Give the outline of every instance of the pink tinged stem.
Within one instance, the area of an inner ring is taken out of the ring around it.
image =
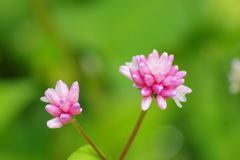
[[[63,98],[67,98],[69,90],[67,85],[60,80],[57,82],[56,89],[58,94],[61,98],[65,97]]]
[[[133,74],[132,77],[134,82],[139,86],[144,86],[145,85],[144,80],[139,76],[141,75]]]
[[[140,63],[139,65],[139,69],[142,76],[147,75],[145,74],[150,75],[152,73],[150,69],[148,68],[149,67],[144,64],[144,63]]]
[[[57,117],[52,119],[48,121],[47,120],[47,125],[48,127],[53,129],[54,128],[61,128],[63,126],[62,122],[61,122],[59,117]]]
[[[157,105],[163,110],[166,109],[167,106],[166,99],[161,96],[162,95],[157,95],[156,98]]]
[[[132,133],[122,153],[119,159],[119,160],[123,160],[126,155],[126,154],[130,147],[137,133],[144,118],[146,113],[146,111],[142,111],[142,112],[138,120]]]
[[[160,94],[163,89],[163,85],[159,84],[153,84],[152,89],[155,94]]]
[[[152,95],[152,91],[151,88],[150,88],[146,86],[145,86],[141,88],[140,94],[145,97],[151,96]]]
[[[187,72],[185,71],[180,71],[176,73],[175,78],[176,76],[179,80],[180,79],[186,76]]]
[[[172,76],[168,76],[163,80],[162,84],[165,86],[167,86],[174,85],[176,83],[177,79],[176,77]]]
[[[64,112],[68,112],[70,107],[70,103],[64,98],[60,99],[60,107]]]
[[[159,72],[154,75],[154,77],[156,82],[158,83],[162,82],[165,77],[166,73],[162,71]]]
[[[143,111],[149,110],[147,109],[149,108],[152,101],[152,97],[150,96],[146,97],[142,97],[141,108]]]
[[[45,110],[54,117],[58,117],[62,114],[62,110],[58,107],[54,105],[50,104],[48,104],[47,106],[46,104]]]
[[[132,77],[129,71],[129,67],[127,66],[120,66],[119,70],[120,72],[121,73],[131,80],[132,80]]]
[[[173,76],[177,73],[179,69],[177,65],[173,65],[175,66],[172,66],[168,74],[166,75],[169,76]]]
[[[165,98],[170,98],[176,96],[177,92],[176,90],[172,89],[165,89],[161,92],[161,96]]]
[[[60,120],[64,125],[67,124],[72,120],[72,116],[70,114],[62,113],[59,118],[60,118]]]
[[[60,105],[60,98],[58,94],[56,93],[54,89],[49,89],[45,91],[45,95],[51,104],[58,106]]]
[[[80,104],[78,103],[73,104],[70,108],[69,111],[69,113],[72,115],[77,115],[81,113],[82,112],[82,108],[80,108]]]
[[[146,84],[148,87],[152,86],[155,81],[153,77],[154,76],[149,75],[145,75],[144,78],[144,80]]]
[[[74,82],[71,87],[69,93],[67,100],[72,104],[76,103],[77,101],[78,103],[79,93],[79,87],[78,82]]]
[[[96,152],[102,160],[106,160],[106,159],[97,148],[95,145],[90,139],[87,135],[83,130],[79,124],[74,117],[72,121],[73,124],[79,132],[85,139],[92,147]]]

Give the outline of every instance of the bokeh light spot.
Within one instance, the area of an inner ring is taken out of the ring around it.
[[[164,126],[160,126],[153,131],[150,137],[150,149],[152,152],[152,153],[156,158],[163,159],[169,158],[173,156],[181,149],[183,142],[183,135],[178,129],[171,125],[162,125]]]

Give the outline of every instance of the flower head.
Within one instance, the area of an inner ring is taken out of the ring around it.
[[[81,109],[79,102],[78,104],[79,92],[79,87],[78,82],[74,82],[71,87],[70,90],[67,85],[60,80],[59,80],[56,85],[55,90],[52,88],[46,90],[45,93],[45,97],[41,97],[41,100],[45,102],[49,102],[51,104],[46,105],[45,110],[55,118],[52,119],[47,122],[47,126],[50,128],[59,128],[68,123],[72,120],[72,116],[80,114],[82,111],[82,107]]]
[[[182,107],[181,102],[186,102],[185,94],[191,93],[192,91],[191,89],[183,85],[186,72],[184,71],[179,71],[178,66],[176,65],[172,66],[173,60],[174,59],[173,55],[168,55],[165,51],[160,57],[156,50],[152,50],[154,51],[149,55],[147,60],[144,55],[138,55],[133,57],[131,62],[127,62],[126,65],[120,66],[119,71],[128,78],[134,82],[133,87],[140,89],[140,93],[143,97],[142,96],[141,108],[144,112],[148,109],[152,101],[152,96],[155,96],[157,104],[161,109],[166,109],[167,105],[166,100],[168,98],[173,98],[177,105],[177,106]]]
[[[239,92],[240,90],[240,59],[236,58],[232,60],[231,65],[231,69],[230,73],[228,77],[230,84],[229,88],[229,92],[232,94],[235,94]]]

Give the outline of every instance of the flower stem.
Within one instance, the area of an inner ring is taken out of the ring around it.
[[[142,111],[142,112],[138,120],[132,133],[122,153],[119,159],[119,160],[123,160],[132,143],[138,131],[141,124],[146,113],[146,111]]]
[[[92,147],[101,158],[102,160],[106,160],[106,159],[101,153],[90,139],[83,130],[79,124],[74,117],[72,120],[73,124],[77,129],[80,133],[85,139]]]

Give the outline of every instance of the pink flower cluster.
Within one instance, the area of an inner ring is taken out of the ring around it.
[[[120,66],[119,71],[124,75],[134,82],[133,88],[140,88],[140,93],[143,97],[142,96],[141,108],[144,112],[148,109],[152,101],[152,96],[153,94],[156,98],[157,105],[162,109],[166,109],[167,105],[166,100],[168,98],[173,98],[176,104],[180,107],[182,107],[181,102],[185,102],[186,100],[185,94],[191,93],[192,91],[191,89],[183,85],[184,81],[184,76],[186,75],[186,71],[179,71],[178,66],[176,65],[172,66],[173,60],[174,59],[173,55],[168,55],[165,51],[160,57],[156,50],[152,50],[154,51],[149,55],[147,60],[144,55],[137,55],[132,58],[132,62],[126,63],[126,65]]]
[[[41,100],[45,102],[49,102],[51,104],[46,105],[45,110],[55,118],[52,119],[47,122],[47,126],[50,128],[59,128],[68,123],[72,120],[72,116],[80,114],[82,112],[82,108],[80,108],[80,104],[78,103],[79,93],[79,87],[78,82],[74,82],[69,90],[68,86],[60,80],[59,80],[56,85],[55,91],[53,88],[46,89],[45,93],[45,97],[41,97]]]

